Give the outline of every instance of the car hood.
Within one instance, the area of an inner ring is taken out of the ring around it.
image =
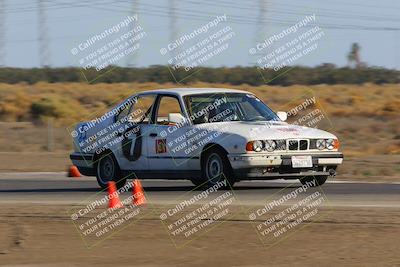
[[[285,122],[275,122],[277,121],[269,122],[264,121],[256,122],[250,122],[236,121],[234,122],[220,122],[204,124],[201,124],[201,127],[208,128],[216,131],[220,131],[226,134],[239,135],[243,137],[248,140],[280,139],[292,139],[305,138],[309,139],[314,138],[336,138],[336,136],[328,132],[319,129],[306,127],[297,125],[289,124]]]

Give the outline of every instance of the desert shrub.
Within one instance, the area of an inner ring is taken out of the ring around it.
[[[57,119],[57,122],[64,124],[73,123],[80,120],[86,112],[84,108],[78,103],[76,101],[55,95],[53,95],[44,97],[32,102],[30,107],[30,111],[32,118],[35,122],[44,122],[50,117]]]
[[[21,69],[17,68],[0,68],[0,82],[12,84],[22,82],[33,84],[43,81],[51,83],[68,82],[85,82],[98,83],[155,82],[163,84],[168,83],[181,83],[186,84],[196,82],[223,83],[236,85],[243,84],[248,84],[254,86],[266,84],[287,86],[297,84],[309,85],[322,84],[362,84],[367,82],[377,84],[391,84],[400,82],[400,72],[396,70],[373,67],[365,68],[339,68],[332,64],[325,64],[311,68],[302,66],[285,67],[278,71],[270,69],[262,70],[255,67],[220,67],[216,68],[202,67],[195,68],[189,72],[182,69],[173,70],[171,75],[171,67],[158,65],[144,68],[126,68],[111,66],[104,70],[104,73],[100,73],[93,69],[85,70],[85,80],[81,69],[72,67],[66,68]]]
[[[28,95],[18,91],[13,94],[7,94],[4,98],[0,98],[0,119],[7,121],[23,121],[29,119],[30,116],[28,110],[31,101]]]

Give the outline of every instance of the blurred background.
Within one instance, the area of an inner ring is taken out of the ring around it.
[[[338,179],[369,180],[396,180],[400,169],[400,87],[400,3],[396,1],[340,0],[319,1],[315,0],[248,0],[237,2],[222,0],[185,1],[169,0],[146,1],[110,0],[0,0],[0,171],[64,171],[68,163],[73,144],[68,130],[77,122],[93,119],[126,97],[142,90],[177,87],[226,87],[248,90],[255,93],[275,110],[290,109],[289,103],[294,99],[300,99],[306,94],[313,94],[330,122],[329,131],[339,136],[346,161],[339,171]],[[143,33],[141,39],[130,43],[120,51],[124,55],[108,61],[100,71],[93,60],[104,60],[105,56],[101,49],[136,29]],[[288,44],[316,27],[323,33],[319,38],[309,37],[304,41],[314,45],[312,50],[297,57],[288,53],[285,61],[281,46],[286,47],[286,52],[291,51]],[[227,28],[231,34],[226,39],[216,38],[223,46],[214,46],[202,54],[204,41]],[[259,47],[272,36],[276,36],[284,32],[285,36],[253,54],[250,49]],[[313,20],[288,33],[288,29],[313,16]],[[259,61],[264,58],[268,62],[276,61],[266,69]],[[130,17],[134,19],[127,25],[120,23]],[[125,52],[136,45],[134,52]],[[120,25],[122,29],[115,31],[115,25]],[[213,21],[222,17],[216,26]],[[206,26],[207,32],[198,32]]]

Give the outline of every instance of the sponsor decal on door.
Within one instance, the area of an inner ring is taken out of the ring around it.
[[[166,143],[166,139],[159,139],[155,140],[156,144],[155,143],[156,147],[156,151],[157,155],[159,153],[166,153],[167,151]]]

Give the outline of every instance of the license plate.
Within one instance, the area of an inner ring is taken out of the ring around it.
[[[300,168],[311,167],[313,166],[312,161],[312,157],[310,156],[292,156],[292,167],[295,168]]]

